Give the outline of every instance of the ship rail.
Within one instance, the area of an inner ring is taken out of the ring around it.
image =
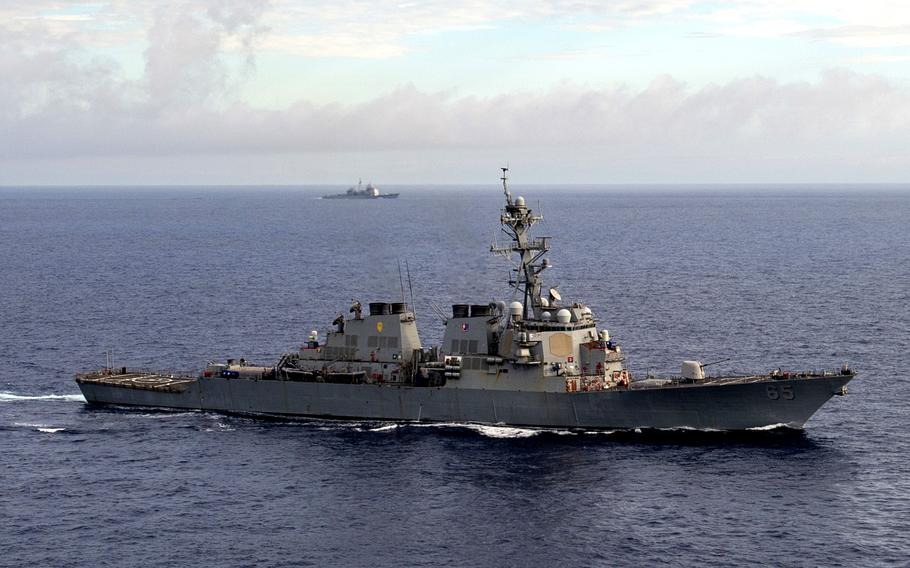
[[[680,376],[660,377],[649,375],[647,378],[631,382],[629,388],[635,390],[687,387],[721,386],[726,385],[781,381],[786,380],[812,379],[839,376],[855,376],[856,372],[848,368],[832,369],[789,371],[776,370],[765,374],[707,376],[702,379],[688,379]]]

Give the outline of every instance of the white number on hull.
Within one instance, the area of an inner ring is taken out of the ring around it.
[[[795,400],[795,394],[792,389],[792,385],[785,385],[781,386],[775,385],[768,385],[766,391],[768,398],[772,400]]]

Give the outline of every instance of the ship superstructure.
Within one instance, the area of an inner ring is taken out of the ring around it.
[[[508,169],[503,167],[502,185],[505,201],[499,220],[511,243],[507,246],[491,245],[491,252],[517,260],[510,283],[515,293],[511,302],[453,304],[440,347],[424,348],[419,338],[415,314],[405,302],[370,302],[366,311],[357,300],[333,321],[335,329],[322,338],[313,330],[299,349],[283,355],[275,365],[255,366],[243,360],[209,364],[199,376],[183,377],[134,372],[126,368],[77,375],[77,382],[90,403],[194,408],[248,413],[390,420],[448,421],[573,428],[659,428],[744,429],[783,425],[799,429],[831,396],[844,393],[855,372],[845,366],[835,371],[796,373],[780,371],[744,376],[706,377],[701,362],[684,361],[680,376],[633,382],[621,349],[604,329],[599,329],[591,308],[579,302],[565,302],[555,287],[543,294],[542,274],[549,266],[550,237],[532,237],[531,228],[543,218],[527,207],[524,197],[512,197],[508,184]]]

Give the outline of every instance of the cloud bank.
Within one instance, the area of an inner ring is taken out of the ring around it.
[[[837,181],[845,176],[873,181],[905,181],[910,173],[910,87],[879,76],[832,68],[812,82],[788,82],[758,75],[692,88],[681,77],[663,76],[638,89],[620,83],[598,88],[566,82],[544,91],[514,91],[486,97],[462,95],[456,91],[430,92],[407,84],[362,103],[315,104],[303,98],[283,109],[257,108],[237,96],[238,86],[255,67],[255,51],[269,36],[267,2],[221,2],[205,5],[180,3],[150,9],[142,76],[130,78],[113,62],[91,56],[77,35],[62,33],[52,22],[0,28],[0,133],[0,164],[56,163],[61,167],[140,157],[187,166],[186,157],[204,157],[209,165],[242,161],[263,165],[265,157],[295,156],[310,164],[331,158],[342,165],[349,154],[381,167],[383,156],[395,153],[400,181],[417,181],[423,170],[406,164],[434,162],[455,182],[465,159],[489,156],[492,162],[517,155],[559,171],[559,161],[597,160],[602,170],[623,171],[633,181],[663,181],[679,174],[679,181],[728,180]],[[642,17],[666,13],[693,2],[630,3],[624,14]],[[480,8],[454,21],[466,24],[486,22]],[[855,37],[857,29],[827,34],[836,38]],[[644,171],[637,175],[621,166],[628,163]],[[289,171],[293,177],[306,176],[307,171]],[[18,182],[12,173],[0,183]],[[596,167],[587,172],[599,181]],[[687,165],[675,173],[671,164]]]

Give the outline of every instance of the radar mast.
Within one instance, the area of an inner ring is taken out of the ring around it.
[[[526,206],[524,198],[520,196],[513,200],[507,184],[509,167],[503,167],[502,183],[506,202],[500,218],[502,229],[512,240],[511,246],[499,247],[493,244],[490,249],[492,253],[508,257],[515,253],[519,254],[519,266],[516,270],[518,276],[508,283],[523,295],[523,319],[528,319],[529,313],[533,315],[541,305],[541,272],[550,267],[549,260],[540,261],[550,248],[550,237],[530,238],[530,230],[532,226],[543,219],[542,215],[536,215]]]

